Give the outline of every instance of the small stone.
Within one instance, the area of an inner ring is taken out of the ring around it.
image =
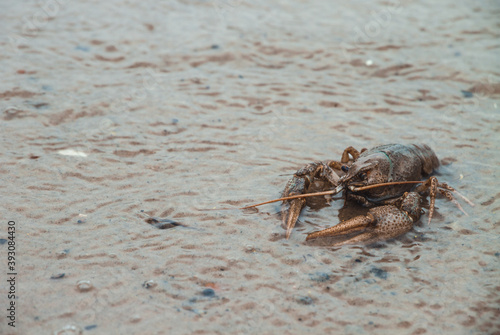
[[[130,322],[133,323],[137,323],[141,321],[142,320],[141,316],[137,315],[133,315],[130,319]]]
[[[215,296],[215,291],[213,289],[209,288],[205,289],[201,292],[202,295],[207,297],[211,297]]]
[[[69,249],[65,249],[65,250],[57,252],[56,254],[57,258],[61,259],[62,258],[66,257],[69,252]]]
[[[63,327],[63,328],[59,330],[54,332],[54,335],[81,335],[83,331],[82,330],[81,328],[75,325],[72,325],[70,324]]]
[[[464,98],[471,98],[473,97],[473,93],[469,91],[461,90],[461,92]]]
[[[89,325],[84,327],[85,330],[91,330],[97,328],[97,325],[95,324],[91,325]]]
[[[298,296],[297,295],[296,300],[299,304],[306,305],[310,305],[314,302],[312,298],[308,296]]]
[[[93,287],[92,283],[88,280],[82,280],[78,282],[77,283],[77,289],[81,292],[85,292],[89,291],[93,289]]]
[[[309,274],[310,278],[312,281],[321,282],[325,282],[329,280],[330,278],[330,277],[327,273],[321,272],[317,272],[313,274]]]
[[[149,289],[156,287],[159,284],[153,280],[147,280],[149,281],[145,281],[142,285],[144,288]]]
[[[50,279],[60,279],[64,277],[65,275],[65,273],[58,273],[60,274],[55,274],[50,277]]]
[[[370,273],[372,273],[377,277],[383,279],[387,279],[388,273],[387,271],[379,268],[378,268],[375,267],[370,270]]]
[[[87,52],[90,51],[90,48],[86,46],[78,45],[75,47],[75,51],[76,50]]]

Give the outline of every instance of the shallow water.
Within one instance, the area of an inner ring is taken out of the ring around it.
[[[1,14],[2,42],[0,95],[1,177],[3,220],[0,238],[7,238],[7,220],[16,221],[18,265],[17,328],[13,330],[2,317],[0,334],[80,333],[87,334],[220,334],[224,333],[301,334],[305,333],[386,334],[492,334],[500,332],[499,237],[498,145],[500,89],[498,4],[494,2],[453,1],[425,2],[255,2],[232,1],[155,3],[77,1],[33,2],[7,4]],[[463,205],[469,216],[463,215],[452,203],[440,198],[431,225],[426,224],[427,215],[405,236],[372,246],[327,247],[304,243],[306,233],[338,223],[342,200],[320,209],[307,208],[289,240],[285,240],[278,215],[279,203],[244,212],[237,208],[278,197],[287,180],[301,166],[314,160],[339,159],[345,147],[363,148],[391,142],[429,144],[444,164],[437,177],[466,194],[477,206]],[[182,223],[159,229],[145,221],[152,216]],[[7,292],[4,269],[0,275],[0,291]],[[6,293],[1,294],[2,310],[7,304]],[[5,243],[0,248],[4,260],[8,249]]]

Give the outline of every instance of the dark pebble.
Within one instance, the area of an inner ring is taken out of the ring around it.
[[[162,218],[152,217],[145,219],[145,222],[154,226],[155,228],[160,229],[168,229],[173,228],[179,226],[184,226],[180,223],[169,219]]]
[[[369,271],[372,273],[377,277],[383,279],[387,279],[388,273],[388,272],[382,269],[374,267]]]
[[[325,282],[329,280],[330,278],[330,277],[327,273],[321,272],[317,272],[313,274],[309,274],[310,278],[312,281],[321,282]]]
[[[307,305],[311,305],[313,303],[313,299],[308,296],[298,296],[297,298],[296,296],[296,301],[300,304]]]
[[[77,222],[78,224],[82,224],[85,223],[85,220],[78,220]]]
[[[172,122],[173,124],[177,124],[179,121],[178,119],[174,118],[173,117]]]
[[[64,277],[65,275],[65,273],[61,273],[59,274],[53,275],[49,278],[52,279],[60,279]]]
[[[467,91],[461,90],[461,92],[464,98],[471,98],[473,97],[473,93],[469,91]]]
[[[91,330],[97,328],[97,325],[95,324],[93,325],[85,326],[84,329],[87,330]]]
[[[355,262],[361,263],[363,261],[360,259],[355,259]]]
[[[6,243],[7,243],[7,239],[0,239],[0,245],[2,245]]]
[[[45,109],[50,105],[47,103],[36,103],[32,105],[34,106],[34,107],[38,109]]]
[[[143,287],[147,289],[153,288],[157,286],[157,283],[151,280],[147,281],[146,281],[142,284],[142,288]]]
[[[219,49],[219,45],[218,45],[215,44],[210,47],[213,49]]]
[[[215,295],[215,291],[213,289],[209,288],[205,289],[201,292],[202,295],[207,297],[211,297]]]
[[[86,52],[90,51],[90,48],[85,46],[83,46],[79,45],[74,48],[77,50],[78,50]]]
[[[237,76],[241,79],[245,78],[241,75]]]

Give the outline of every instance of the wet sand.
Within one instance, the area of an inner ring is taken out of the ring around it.
[[[6,308],[7,220],[17,222],[17,326],[13,330],[1,317],[1,334],[312,334],[500,334],[499,173],[499,131],[500,77],[499,66],[500,6],[494,2],[453,1],[431,2],[256,2],[230,1],[161,3],[154,2],[30,1],[3,5],[0,98],[0,168],[2,203],[0,294],[1,309]],[[342,200],[323,208],[307,208],[289,240],[285,240],[278,213],[279,203],[244,212],[239,207],[278,197],[287,180],[299,167],[314,160],[339,159],[345,147],[364,148],[392,142],[429,144],[444,164],[437,176],[468,196],[477,206],[463,206],[470,216],[463,215],[453,204],[440,197],[432,224],[426,225],[427,215],[406,235],[384,243],[334,248],[305,243],[306,233],[338,223]],[[169,219],[163,224],[151,224],[151,217]]]

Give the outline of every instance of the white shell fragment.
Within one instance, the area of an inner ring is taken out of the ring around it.
[[[64,150],[60,150],[59,149],[58,154],[68,156],[86,157],[88,156],[87,154],[81,151],[77,151],[72,149],[66,149]]]

